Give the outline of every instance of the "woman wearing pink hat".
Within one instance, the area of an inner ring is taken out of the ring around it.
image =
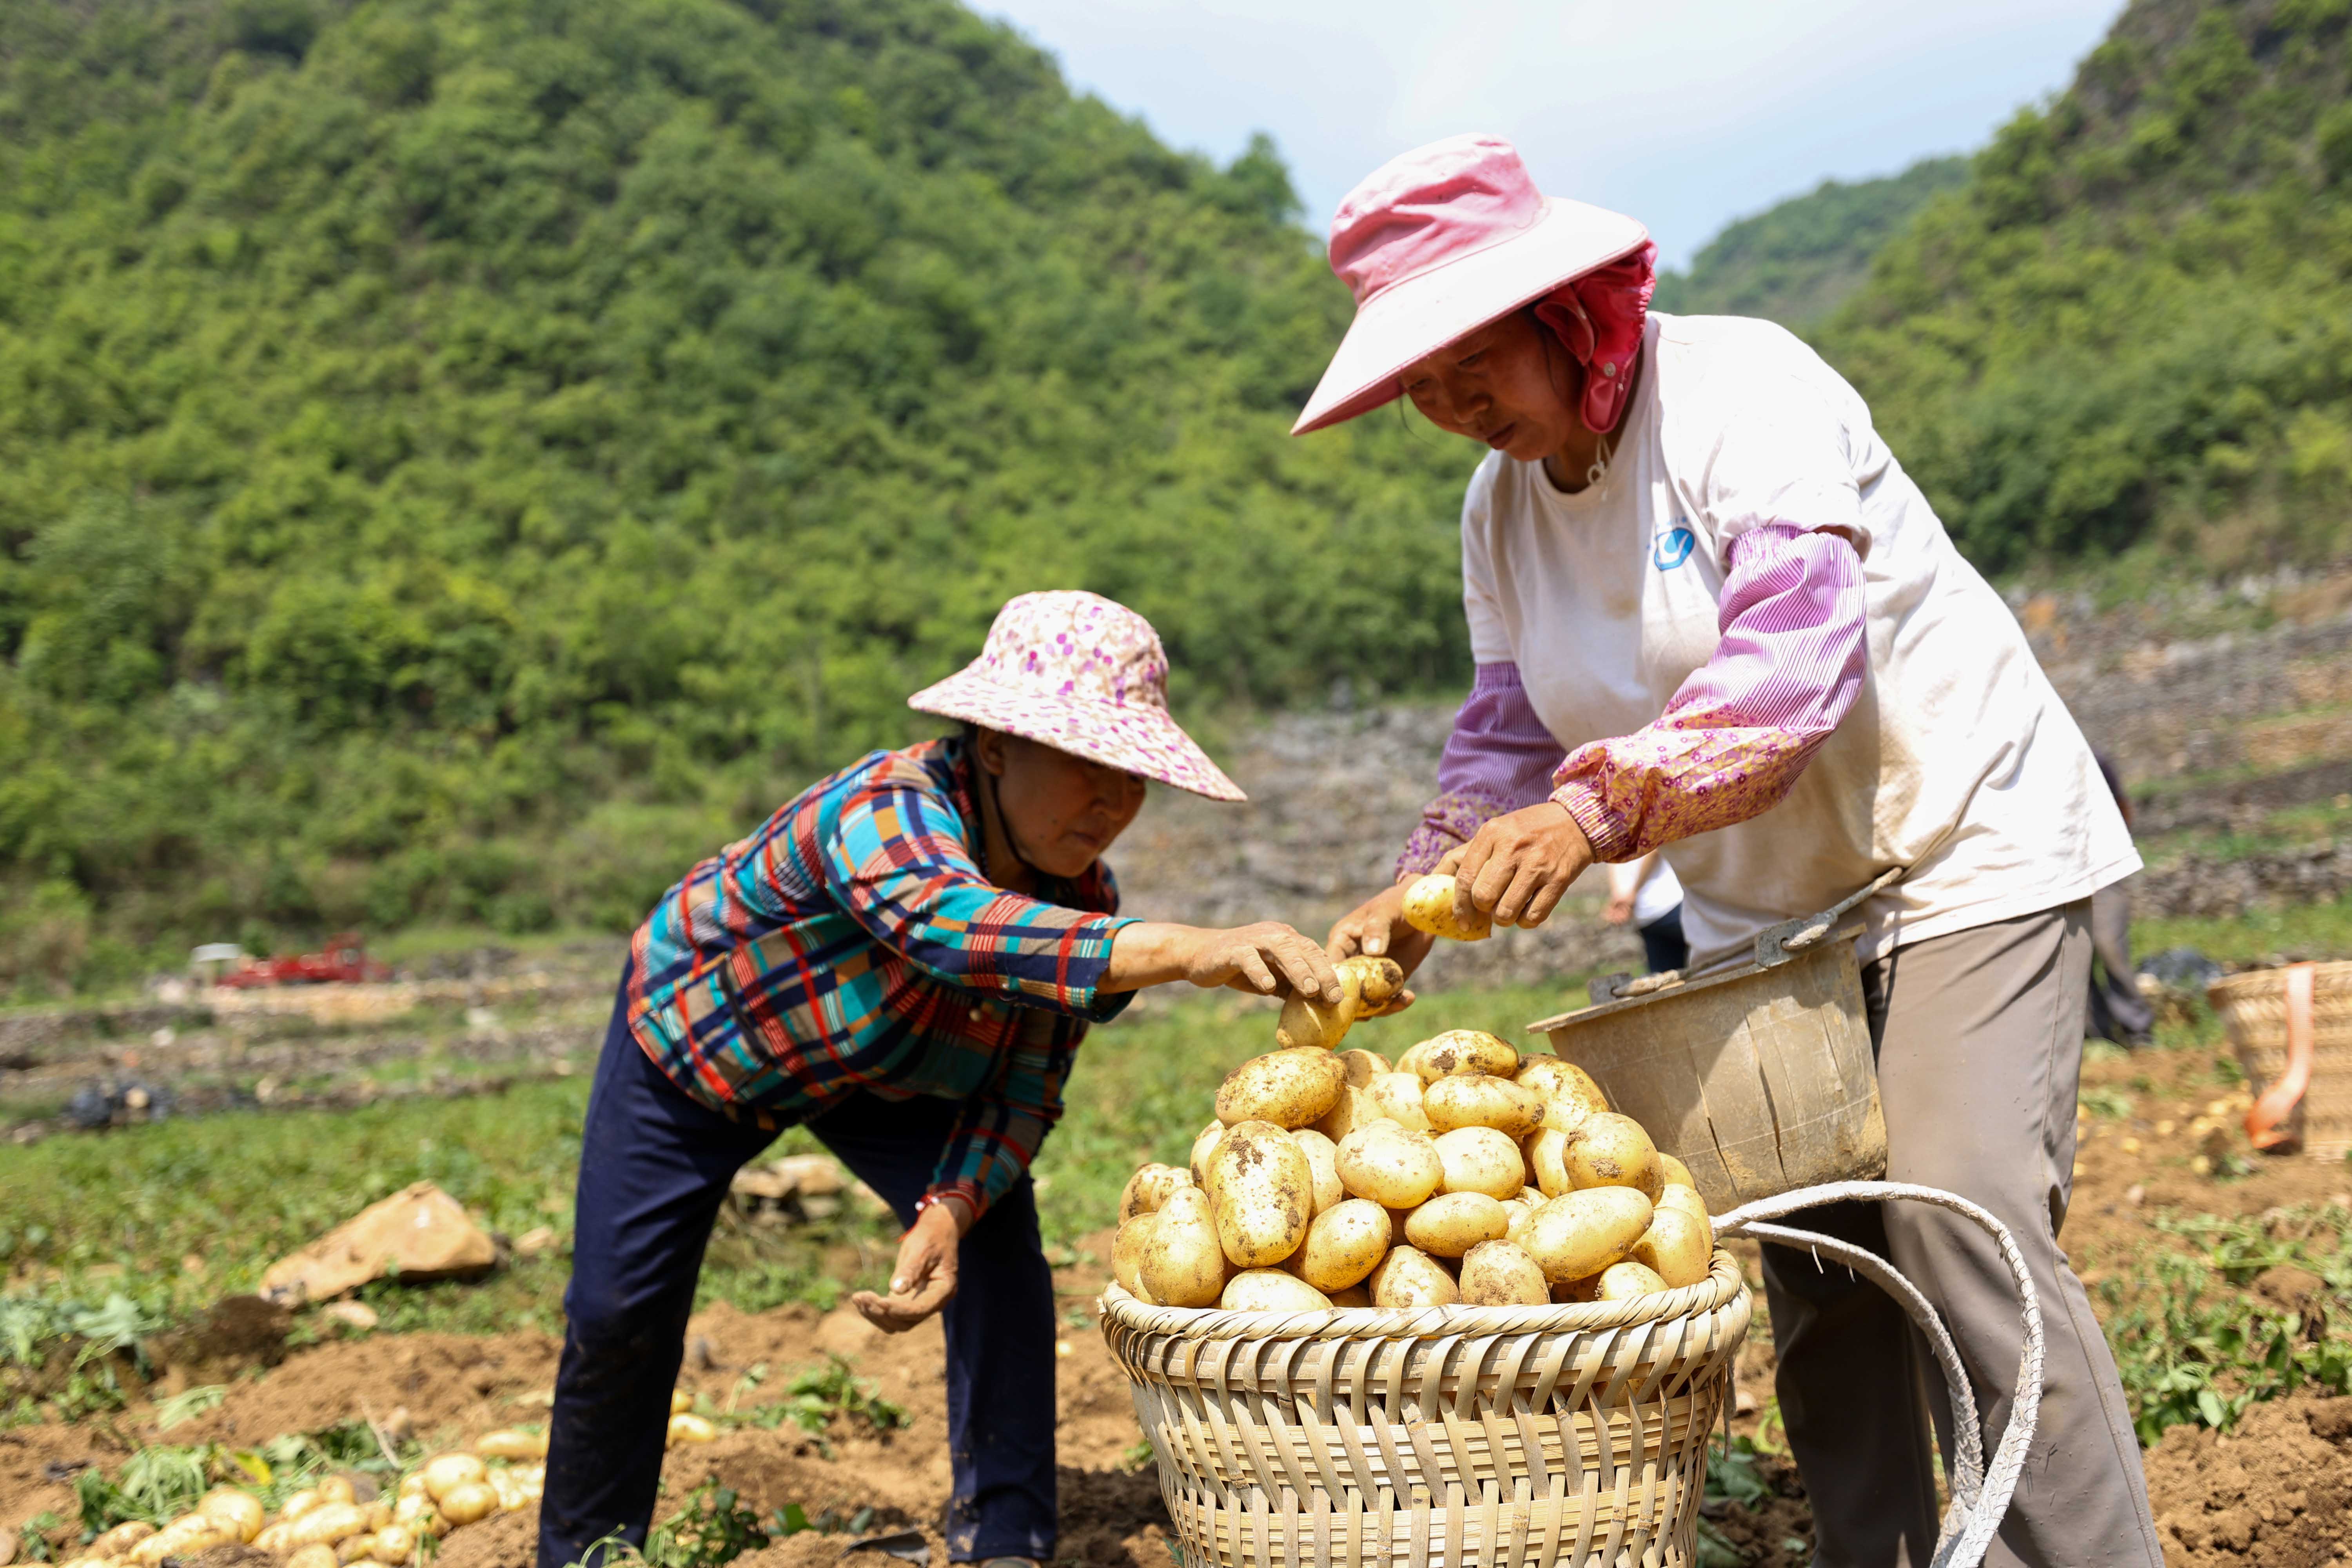
[[[1008,603],[971,666],[908,700],[915,710],[963,721],[961,735],[868,755],[785,804],[756,831],[688,871],[635,932],[585,1117],[565,1342],[558,1375],[539,1544],[541,1568],[562,1568],[614,1534],[642,1546],[656,1493],[669,1407],[703,1250],[732,1177],[786,1126],[803,1124],[894,1208],[906,1227],[887,1295],[851,1298],[871,1322],[897,1333],[945,1309],[952,1496],[946,1532],[956,1562],[1035,1563],[1055,1543],[1054,1284],[1040,1246],[1029,1164],[1062,1110],[1061,1089],[1089,1024],[1116,1017],[1137,989],[1164,983],[1340,995],[1321,946],[1276,923],[1219,931],[1124,919],[1104,853],[1138,814],[1150,779],[1225,802],[1244,796],[1169,716],[1161,644],[1141,616],[1088,593],[1027,594]]]
[[[1684,922],[1695,967],[1737,955],[1761,927],[1830,906],[1894,869],[1901,878],[1860,908],[1864,972],[1890,1147],[1890,1178],[1957,1190],[2001,1215],[2029,1255],[2050,1339],[2037,1441],[1989,1563],[2159,1564],[2133,1429],[2109,1352],[2056,1239],[2070,1189],[2092,893],[2139,864],[2088,748],[1998,595],[1959,555],[1847,384],[1793,335],[1765,321],[1650,314],[1654,249],[1634,219],[1539,193],[1507,142],[1468,135],[1417,150],[1375,172],[1339,206],[1329,252],[1359,310],[1296,429],[1318,430],[1404,396],[1436,426],[1487,446],[1463,507],[1465,600],[1477,675],[1441,761],[1437,793],[1398,864],[1399,879],[1442,868],[1501,923],[1539,924],[1586,867],[1661,851],[1685,889]],[[1944,1414],[1937,1370],[1894,1302],[1846,1272],[1765,1247],[1781,1411],[1812,1498],[1822,1565],[1925,1563],[1937,1534],[1930,1420]],[[2007,1273],[1980,1232],[1922,1205],[1852,1206],[1825,1224],[1888,1256],[1937,1300],[1998,1431],[2021,1353]],[[1382,951],[1414,967],[1429,942],[1401,921],[1401,885],[1376,895],[1333,928],[1332,952]]]

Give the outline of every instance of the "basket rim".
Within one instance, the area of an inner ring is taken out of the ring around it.
[[[1336,1308],[1282,1314],[1255,1310],[1147,1306],[1115,1282],[1106,1288],[1100,1299],[1104,1323],[1132,1331],[1191,1339],[1351,1340],[1433,1338],[1448,1335],[1606,1331],[1721,1311],[1748,1289],[1736,1258],[1718,1246],[1714,1252],[1707,1279],[1699,1283],[1611,1302],[1547,1304],[1542,1306],[1476,1306],[1458,1303],[1424,1309]]]
[[[2269,967],[2246,970],[2224,976],[2209,984],[2206,993],[2209,1003],[2218,1006],[2227,1000],[2245,999],[2240,994],[2259,995],[2274,990],[2283,984],[2287,970],[2294,965],[2283,964]],[[2313,961],[2315,986],[2339,984],[2352,985],[2352,960]]]

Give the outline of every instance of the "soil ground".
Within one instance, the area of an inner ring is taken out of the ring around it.
[[[949,1484],[940,1336],[934,1323],[899,1340],[884,1339],[850,1312],[793,1305],[752,1316],[722,1305],[697,1315],[689,1333],[708,1341],[709,1365],[687,1371],[683,1385],[724,1405],[748,1368],[762,1363],[782,1372],[840,1355],[909,1417],[903,1429],[881,1434],[841,1417],[823,1438],[792,1429],[730,1431],[709,1446],[673,1450],[665,1477],[671,1500],[716,1475],[761,1513],[797,1503],[813,1518],[873,1510],[867,1529],[936,1528]],[[2299,1205],[2352,1203],[2352,1170],[2307,1158],[2260,1159],[2239,1179],[2212,1181],[2189,1166],[2202,1146],[2186,1124],[2222,1095],[2210,1051],[2105,1055],[2084,1069],[2088,1116],[2066,1240],[2092,1284],[2161,1241],[2157,1222],[2169,1214],[2260,1216]],[[2352,1563],[2352,1401],[2297,1394],[2253,1408],[2231,1435],[2177,1426],[2145,1458],[2169,1568],[2308,1568]],[[421,1333],[362,1337],[319,1344],[235,1381],[218,1409],[173,1430],[168,1440],[250,1443],[350,1418],[404,1419],[428,1445],[541,1416],[552,1383],[559,1342],[541,1332],[477,1337]],[[1088,1319],[1105,1275],[1106,1232],[1056,1275],[1067,1311],[1058,1374],[1064,1563],[1166,1568],[1168,1528],[1154,1474],[1140,1457],[1127,1384]],[[155,1430],[143,1406],[113,1422],[0,1431],[0,1520],[21,1520],[45,1508],[70,1514],[72,1472],[84,1464],[110,1467]],[[1768,1452],[1758,1468],[1775,1494],[1757,1509],[1712,1504],[1715,1526],[1759,1568],[1795,1568],[1810,1560],[1810,1521],[1792,1465]],[[454,1534],[440,1559],[446,1568],[500,1568],[529,1563],[533,1521],[513,1514]],[[1761,1314],[1739,1365],[1744,1435],[1771,1441],[1769,1334]],[[786,1539],[744,1563],[751,1568],[795,1568],[835,1560],[849,1537],[813,1532]],[[2254,1292],[2301,1289],[2301,1281],[2262,1277]]]

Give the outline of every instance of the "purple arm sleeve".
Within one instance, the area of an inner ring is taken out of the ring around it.
[[[1424,806],[1422,823],[1409,837],[1396,867],[1398,879],[1425,873],[1447,851],[1468,839],[1490,817],[1541,802],[1549,794],[1564,752],[1530,706],[1515,662],[1478,664],[1471,689],[1444,746],[1438,773],[1439,794]]]

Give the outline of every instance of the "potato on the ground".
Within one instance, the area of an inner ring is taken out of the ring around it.
[[[1389,1212],[1369,1199],[1349,1198],[1317,1215],[1309,1226],[1306,1239],[1290,1263],[1306,1282],[1328,1294],[1365,1279],[1391,1247],[1391,1223]]]
[[[310,1542],[293,1549],[285,1560],[285,1568],[338,1568],[339,1556],[333,1545],[323,1542]]]
[[[1633,1119],[1614,1112],[1597,1112],[1586,1118],[1567,1138],[1564,1159],[1568,1173],[1578,1189],[1613,1186],[1638,1190],[1654,1199],[1660,1188],[1655,1148],[1645,1131]]]
[[[1177,1190],[1159,1212],[1156,1225],[1145,1243],[1139,1277],[1148,1293],[1159,1302],[1176,1307],[1207,1307],[1220,1299],[1229,1270],[1206,1193],[1197,1186]]]
[[[348,1478],[341,1475],[332,1475],[320,1479],[315,1489],[321,1502],[352,1502],[356,1500],[355,1488]]]
[[[1211,1205],[1220,1244],[1228,1261],[1237,1268],[1269,1268],[1296,1252],[1314,1215],[1314,1177],[1307,1154],[1284,1129],[1271,1122],[1249,1121],[1234,1124],[1210,1157]]]
[[[84,1550],[84,1556],[100,1560],[127,1554],[131,1548],[158,1532],[153,1525],[146,1521],[131,1521],[115,1526],[99,1534]]]
[[[1286,1048],[1250,1059],[1230,1072],[1217,1091],[1215,1105],[1218,1120],[1229,1126],[1249,1121],[1266,1121],[1285,1129],[1309,1126],[1331,1110],[1344,1082],[1345,1070],[1339,1060],[1325,1048]]]
[[[1631,1259],[1654,1270],[1669,1287],[1696,1284],[1707,1277],[1712,1256],[1712,1240],[1707,1222],[1694,1219],[1677,1208],[1663,1206],[1655,1208],[1650,1226],[1630,1253]]]
[[[339,1567],[363,1561],[372,1562],[375,1544],[374,1535],[371,1532],[347,1538],[335,1546],[335,1554]]]
[[[1525,1184],[1526,1167],[1517,1145],[1509,1136],[1489,1126],[1468,1126],[1443,1133],[1432,1141],[1441,1161],[1443,1190],[1451,1193],[1475,1192],[1484,1194],[1498,1201],[1517,1195]]]
[[[1675,1208],[1706,1225],[1712,1234],[1711,1216],[1706,1207],[1704,1201],[1692,1187],[1669,1183],[1663,1187],[1655,1202],[1660,1208]]]
[[[250,1543],[265,1523],[266,1511],[259,1499],[248,1492],[231,1488],[220,1488],[207,1493],[197,1502],[197,1511],[230,1524],[238,1531],[240,1541]]]
[[[408,1562],[415,1556],[420,1540],[415,1532],[399,1524],[390,1524],[375,1532],[371,1555],[374,1561],[388,1564],[396,1564]]]
[[[1601,1300],[1618,1300],[1657,1292],[1670,1288],[1657,1273],[1643,1264],[1628,1260],[1616,1263],[1601,1272],[1596,1282],[1594,1299]]]
[[[1419,1131],[1429,1131],[1429,1123],[1423,1107],[1423,1084],[1419,1075],[1401,1070],[1393,1073],[1376,1075],[1365,1087],[1364,1091],[1378,1115],[1395,1121],[1401,1127]]]
[[[1696,1183],[1686,1164],[1676,1157],[1663,1151],[1657,1151],[1655,1156],[1658,1164],[1661,1183],[1667,1186],[1678,1186],[1696,1193]]]
[[[1433,873],[1420,877],[1405,889],[1402,912],[1409,924],[1424,933],[1455,941],[1471,942],[1487,938],[1492,932],[1492,914],[1473,909],[1467,920],[1456,913],[1456,878]]]
[[[1262,1268],[1239,1270],[1227,1281],[1218,1305],[1227,1310],[1300,1311],[1328,1309],[1331,1304],[1328,1299],[1307,1281],[1281,1269]]]
[[[1577,1191],[1551,1198],[1537,1211],[1519,1241],[1553,1283],[1584,1279],[1626,1258],[1649,1226],[1654,1211],[1648,1198],[1633,1188],[1603,1187]]]
[[[438,1500],[440,1510],[452,1525],[460,1527],[481,1520],[499,1510],[499,1500],[494,1489],[486,1483],[476,1481],[456,1488]],[[698,1416],[684,1415],[671,1418],[672,1441],[708,1441],[712,1439],[700,1437],[687,1438],[676,1430],[679,1422],[700,1422],[705,1427],[710,1424]]]
[[[1405,1222],[1406,1239],[1411,1246],[1433,1256],[1460,1258],[1479,1243],[1504,1238],[1508,1229],[1508,1214],[1502,1204],[1484,1192],[1466,1191],[1444,1193],[1427,1201],[1411,1212]]]
[[[1392,1248],[1367,1281],[1375,1305],[1391,1309],[1412,1309],[1450,1304],[1459,1300],[1459,1289],[1454,1278],[1433,1258],[1408,1245]]]
[[[1516,1140],[1526,1137],[1542,1123],[1544,1100],[1536,1091],[1507,1079],[1486,1075],[1463,1075],[1442,1078],[1425,1087],[1421,1105],[1433,1131],[1441,1133],[1473,1125],[1493,1128]]]
[[[1539,1129],[1524,1142],[1523,1149],[1526,1163],[1537,1187],[1547,1197],[1559,1196],[1576,1188],[1567,1164],[1568,1132],[1548,1125]]]
[[[1437,1192],[1445,1170],[1434,1143],[1424,1135],[1376,1124],[1353,1132],[1337,1147],[1337,1167],[1343,1187],[1353,1196],[1368,1198],[1390,1209],[1412,1209]]]
[[[548,1452],[549,1441],[545,1433],[533,1433],[512,1429],[501,1429],[484,1434],[472,1444],[471,1451],[483,1458],[513,1460],[544,1459]],[[1157,1168],[1166,1172],[1166,1166]]]
[[[293,1523],[288,1538],[289,1546],[299,1546],[315,1542],[331,1544],[366,1531],[368,1524],[366,1514],[355,1504],[347,1502],[326,1502],[308,1511]]]
[[[426,1463],[422,1471],[426,1493],[437,1501],[457,1486],[481,1481],[487,1469],[480,1458],[469,1453],[455,1452],[436,1456]]]
[[[667,1435],[669,1444],[700,1444],[715,1441],[718,1434],[715,1425],[707,1417],[689,1412],[669,1417]],[[470,1521],[461,1517],[451,1500],[466,1489],[461,1488],[438,1500],[439,1510],[454,1524],[463,1524]],[[497,1500],[492,1492],[493,1504]]]
[[[1346,1195],[1337,1174],[1335,1141],[1311,1127],[1292,1131],[1289,1136],[1306,1156],[1309,1166],[1313,1196],[1313,1214],[1318,1215],[1341,1201]]]
[[[1496,1036],[1476,1029],[1448,1030],[1412,1047],[1399,1061],[1400,1070],[1412,1070],[1429,1084],[1448,1076],[1480,1074],[1512,1079],[1519,1061],[1517,1050]]]
[[[1158,1211],[1135,1215],[1121,1224],[1115,1235],[1112,1250],[1112,1268],[1115,1280],[1131,1295],[1149,1302],[1150,1299],[1142,1285],[1141,1273],[1143,1257],[1158,1218]]]
[[[1118,1216],[1122,1224],[1140,1215],[1155,1212],[1178,1185],[1189,1184],[1189,1172],[1155,1162],[1140,1167],[1129,1179],[1121,1194]]]
[[[1487,1240],[1474,1247],[1462,1258],[1458,1288],[1464,1303],[1481,1305],[1543,1305],[1549,1300],[1549,1285],[1540,1268],[1523,1248],[1507,1240]]]

